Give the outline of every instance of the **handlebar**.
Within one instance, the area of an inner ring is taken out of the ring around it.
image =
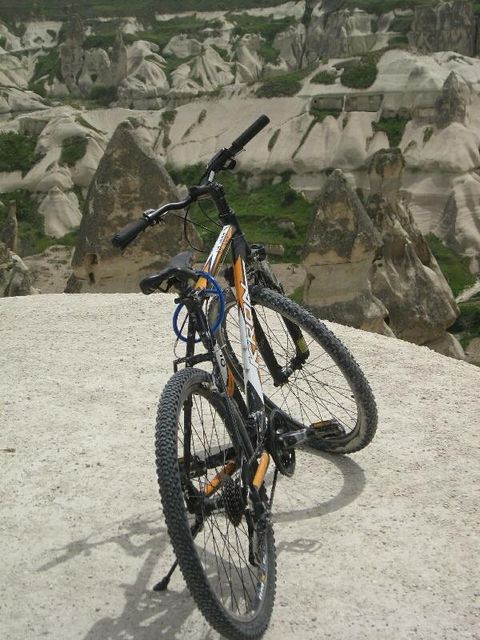
[[[183,201],[168,203],[157,209],[150,209],[144,212],[143,217],[130,223],[114,235],[111,241],[113,246],[122,250],[126,248],[135,238],[149,226],[159,223],[169,211],[186,208],[209,190],[209,186],[213,181],[215,173],[226,168],[232,168],[235,164],[235,157],[263,128],[269,124],[270,120],[266,115],[262,115],[254,122],[239,136],[233,142],[229,148],[224,148],[217,152],[208,165],[205,174],[206,182],[189,190],[189,196]]]
[[[232,144],[230,148],[234,154],[235,154],[242,150],[246,144],[252,140],[263,128],[269,124],[270,120],[266,115],[261,115],[258,119],[243,132]]]

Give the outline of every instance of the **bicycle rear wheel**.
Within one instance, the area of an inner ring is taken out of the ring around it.
[[[272,529],[269,525],[253,556],[253,540],[251,514],[244,498],[239,465],[239,453],[235,446],[231,423],[222,396],[212,388],[212,377],[203,370],[188,368],[177,372],[167,384],[160,399],[156,427],[156,464],[160,493],[168,532],[186,583],[197,605],[209,623],[225,637],[241,640],[253,640],[261,637],[268,625],[273,606],[276,575],[275,550]]]
[[[279,366],[286,369],[299,353],[288,327],[289,322],[300,328],[309,351],[306,361],[292,373],[286,382],[275,385],[271,371],[260,355],[258,359],[266,406],[271,409],[279,409],[304,426],[319,425],[317,438],[310,440],[308,446],[333,453],[349,453],[360,450],[369,444],[374,436],[377,424],[377,413],[375,401],[369,385],[359,366],[341,341],[318,319],[305,309],[280,293],[258,286],[252,286],[250,290],[251,300],[257,320]],[[232,292],[229,288],[226,292],[227,305],[224,320],[217,332],[217,338],[239,386],[243,389],[243,374],[236,302]],[[212,304],[211,315],[215,318],[218,311]]]

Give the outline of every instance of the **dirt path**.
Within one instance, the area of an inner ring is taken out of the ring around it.
[[[133,295],[45,295],[0,300],[0,424],[0,534],[3,559],[0,577],[0,636],[6,640],[49,638],[57,640],[101,640],[216,639],[197,612],[178,573],[166,594],[158,595],[150,590],[173,558],[159,506],[153,461],[153,422],[158,395],[170,374],[172,335],[169,322],[174,299]],[[277,491],[275,530],[278,547],[278,586],[274,615],[265,640],[355,640],[480,638],[478,507],[479,484],[480,369],[399,341],[338,326],[338,331],[366,372],[376,393],[380,416],[379,435],[370,447],[351,458],[301,454],[294,482],[281,481]]]

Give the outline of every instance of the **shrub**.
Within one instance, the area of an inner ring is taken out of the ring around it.
[[[60,164],[71,166],[75,165],[77,161],[83,158],[86,152],[88,143],[87,138],[80,136],[72,136],[74,137],[65,138],[62,143],[62,149],[60,157]]]
[[[117,96],[117,88],[112,86],[103,86],[101,85],[92,87],[89,94],[89,99],[96,102],[102,106],[109,106],[110,103],[116,100]]]
[[[385,118],[371,124],[374,131],[384,131],[387,135],[391,147],[398,147],[401,141],[406,125],[410,120],[407,118],[396,117],[392,118]]]
[[[330,85],[335,83],[336,77],[337,75],[335,71],[323,70],[325,71],[321,71],[312,77],[311,82],[321,84]]]
[[[114,44],[116,37],[117,33],[104,33],[102,34],[93,34],[89,35],[85,38],[84,45],[84,49],[88,49],[99,48],[105,49],[111,48]],[[127,44],[131,43],[132,39],[127,34],[123,34],[123,39],[126,45]]]
[[[344,66],[342,75],[341,76],[341,83],[345,86],[350,88],[363,89],[369,88],[375,81],[377,76],[377,67],[375,61],[366,55],[362,60],[356,63]]]
[[[172,124],[175,120],[177,114],[177,110],[167,110],[162,113],[162,121],[166,124]]]
[[[301,70],[269,78],[256,90],[256,96],[269,98],[271,97],[292,96],[297,94],[302,88],[301,80],[311,72],[311,68]]]
[[[35,153],[37,138],[30,135],[11,132],[0,133],[0,171],[10,172],[15,171],[22,171],[23,174],[27,173],[41,157]]]
[[[404,49],[408,48],[409,44],[408,39],[406,35],[398,35],[400,36],[395,36],[389,39],[389,41],[388,46],[391,48]]]

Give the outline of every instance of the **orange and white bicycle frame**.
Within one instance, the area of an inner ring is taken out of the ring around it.
[[[225,224],[222,229],[203,267],[203,271],[208,273],[215,277],[230,246],[232,250],[233,264],[233,276],[238,313],[246,401],[249,413],[264,412],[263,394],[259,372],[258,359],[259,352],[255,336],[253,315],[246,270],[247,245],[243,236],[234,224]],[[217,357],[230,396],[233,391],[234,380],[233,375],[227,366],[222,355],[218,352]],[[201,276],[196,283],[196,288],[202,289],[207,286],[207,279]]]

